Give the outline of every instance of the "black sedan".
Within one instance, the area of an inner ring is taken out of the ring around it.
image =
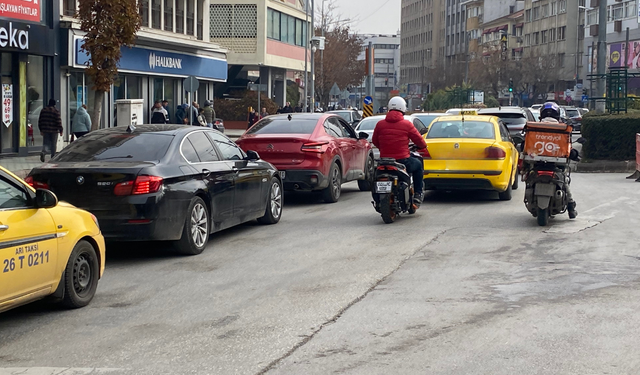
[[[51,189],[62,200],[89,211],[97,217],[106,240],[134,241],[161,240],[176,241],[176,247],[181,253],[193,255],[201,253],[207,245],[209,234],[255,219],[264,224],[275,224],[280,220],[282,209],[282,182],[274,166],[264,161],[253,151],[244,152],[224,134],[209,128],[177,125],[139,125],[135,129],[115,128],[94,131],[72,143],[46,164],[31,171],[27,181],[35,187]]]

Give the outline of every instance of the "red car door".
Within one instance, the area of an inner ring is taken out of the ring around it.
[[[350,179],[351,168],[352,146],[348,138],[345,137],[337,116],[331,117],[326,120],[324,126],[327,133],[333,138],[338,150],[339,155],[342,163],[342,169],[343,180],[347,180]]]
[[[352,175],[348,179],[357,179],[364,175],[367,155],[367,146],[368,142],[365,140],[359,140],[356,133],[351,126],[342,119],[338,119],[338,120],[343,131],[344,138],[348,140],[351,147],[350,166]]]

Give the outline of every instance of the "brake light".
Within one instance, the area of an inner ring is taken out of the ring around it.
[[[118,196],[137,195],[147,194],[156,192],[161,188],[163,179],[161,177],[153,176],[138,176],[135,181],[128,181],[117,184],[114,188],[114,194]]]
[[[27,184],[36,189],[49,189],[49,185],[46,183],[35,181],[32,176],[27,176],[24,180]]]
[[[302,145],[301,150],[302,151],[318,153],[322,153],[326,152],[327,146],[330,142],[313,142],[309,143],[306,143]]]
[[[386,171],[384,170],[391,171],[398,171],[398,168],[394,166],[388,165],[382,165],[377,168],[377,170]]]
[[[519,159],[518,162],[518,170],[521,170],[523,167],[524,162],[523,159]]]
[[[577,121],[582,121],[582,118],[580,117],[578,117],[573,120]]]
[[[554,172],[552,171],[537,171],[537,175],[540,176],[545,176],[554,177]]]
[[[504,159],[506,156],[506,152],[502,149],[498,147],[490,146],[492,147],[487,147],[485,150],[485,158],[488,159]]]

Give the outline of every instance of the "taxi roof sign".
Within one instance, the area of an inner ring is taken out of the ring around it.
[[[466,110],[462,110],[460,111],[460,115],[465,116],[476,116],[477,114],[477,110],[473,109],[468,109]]]

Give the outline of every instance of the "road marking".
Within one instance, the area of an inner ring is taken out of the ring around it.
[[[584,213],[588,213],[602,208],[610,206],[614,204],[626,201],[631,199],[628,197],[621,197],[619,198],[614,200],[610,202],[599,205],[585,211],[584,212]]]
[[[20,368],[17,367],[13,368],[0,368],[0,375],[74,375],[97,374],[108,374],[116,372],[122,372],[126,369],[110,368],[81,368],[59,367],[28,367]]]

